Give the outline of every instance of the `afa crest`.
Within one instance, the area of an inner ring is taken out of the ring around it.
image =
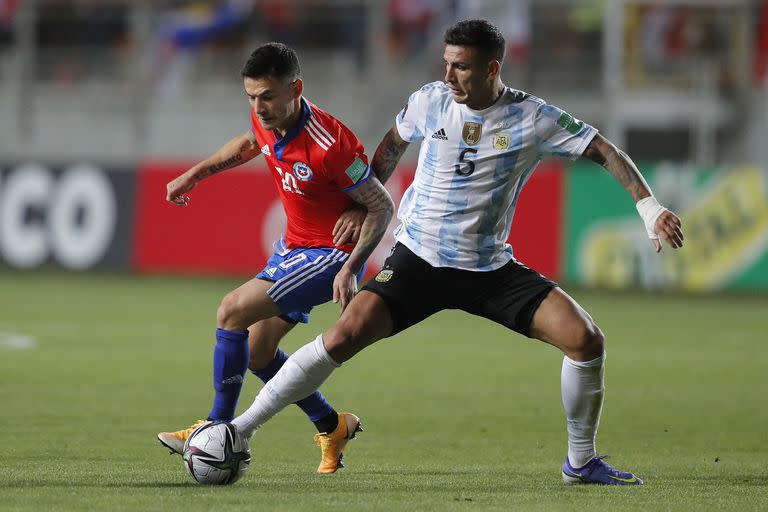
[[[465,122],[463,128],[462,133],[462,137],[465,143],[469,145],[474,145],[478,143],[481,137],[482,133],[482,124],[474,122]]]
[[[504,151],[510,148],[510,136],[507,134],[498,134],[493,136],[493,148],[498,151]]]
[[[295,162],[292,167],[293,173],[297,179],[304,182],[309,181],[313,178],[313,173],[310,167],[306,163],[302,162]]]
[[[393,276],[394,272],[393,270],[389,269],[384,269],[386,270],[382,270],[376,275],[375,280],[378,282],[382,282],[382,283],[390,281]]]

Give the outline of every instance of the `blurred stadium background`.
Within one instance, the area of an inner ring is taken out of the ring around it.
[[[511,236],[518,259],[565,284],[605,328],[611,346],[610,383],[635,382],[633,389],[610,388],[602,439],[656,486],[623,501],[594,502],[592,494],[566,494],[556,480],[563,438],[557,378],[559,355],[527,344],[510,344],[502,329],[449,312],[399,337],[410,341],[373,349],[328,384],[330,392],[365,417],[376,433],[360,443],[357,469],[325,487],[308,477],[315,454],[291,444],[310,431],[294,412],[259,447],[260,462],[239,486],[267,508],[320,510],[342,502],[358,508],[458,510],[473,500],[485,510],[516,503],[527,509],[552,509],[559,500],[606,509],[680,510],[695,506],[764,510],[766,502],[765,312],[768,277],[768,0],[224,0],[220,1],[0,0],[0,403],[3,407],[0,463],[8,477],[0,485],[8,509],[91,509],[97,502],[112,510],[181,507],[173,482],[187,482],[178,465],[157,463],[153,432],[187,424],[207,405],[214,311],[222,294],[258,271],[285,222],[272,183],[260,161],[209,180],[193,192],[191,209],[165,204],[165,183],[250,125],[239,72],[245,57],[260,43],[278,39],[299,50],[307,97],[351,126],[371,153],[410,93],[424,83],[442,79],[442,31],[455,20],[470,17],[490,18],[503,29],[509,46],[503,81],[547,100],[597,127],[636,160],[662,203],[681,214],[686,236],[684,250],[654,255],[630,199],[606,172],[587,162],[544,161],[524,190]],[[234,496],[186,490],[185,510],[242,505]],[[325,307],[311,327],[298,329],[285,341],[290,352],[334,319],[336,307]],[[411,148],[388,186],[397,202],[414,172],[416,150]],[[477,445],[461,437],[471,418],[488,417]],[[425,431],[398,438],[399,423],[417,414]],[[372,259],[371,269],[381,264],[392,242],[389,236]],[[466,346],[466,338],[485,339],[481,353]],[[351,496],[347,482],[380,501]],[[521,408],[494,410],[505,397]],[[263,480],[273,485],[272,495],[253,487]],[[461,387],[451,376],[463,360]],[[503,398],[487,379],[510,389]],[[456,399],[468,417],[456,421]],[[395,494],[380,494],[384,478]],[[421,364],[440,353],[434,369]],[[258,387],[249,377],[247,400]],[[328,491],[318,505],[311,494]]]
[[[661,200],[686,218],[688,248],[678,255],[651,258],[631,204],[622,197],[614,203],[614,183],[596,170],[553,160],[545,164],[524,193],[512,239],[524,240],[539,232],[536,244],[518,243],[517,257],[546,273],[571,284],[699,290],[740,289],[760,290],[768,288],[766,178],[768,139],[768,8],[763,1],[717,0],[624,1],[503,0],[242,0],[161,2],[105,0],[1,0],[0,15],[0,264],[16,270],[49,265],[78,269],[107,268],[145,272],[251,273],[262,261],[284,221],[265,173],[235,172],[206,184],[192,210],[181,213],[162,203],[164,182],[248,127],[247,109],[238,72],[250,49],[272,39],[293,44],[300,53],[308,97],[345,121],[372,151],[411,92],[424,83],[442,78],[441,33],[455,19],[486,16],[502,26],[509,45],[504,82],[543,97],[598,127],[639,162]],[[411,149],[390,188],[397,199],[411,177],[416,153]],[[246,238],[237,256],[211,254],[214,243],[234,238]],[[380,264],[390,240],[385,240],[371,267]],[[172,225],[177,236],[173,243],[163,236]]]

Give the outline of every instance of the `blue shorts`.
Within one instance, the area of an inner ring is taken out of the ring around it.
[[[327,302],[333,298],[333,282],[336,275],[348,258],[349,254],[334,248],[305,248],[286,249],[282,240],[281,240],[274,245],[275,253],[271,256],[263,270],[256,275],[257,279],[275,282],[266,293],[280,307],[282,319],[293,322],[308,323],[311,309],[315,306]],[[365,271],[365,264],[357,277],[359,283]]]

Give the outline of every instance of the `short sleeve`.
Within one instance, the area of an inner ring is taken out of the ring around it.
[[[564,157],[573,160],[581,156],[598,131],[590,125],[579,120],[557,107],[545,103],[538,108],[534,124],[536,139],[540,154]]]
[[[369,179],[371,175],[370,167],[362,145],[355,135],[347,129],[343,129],[339,134],[339,141],[330,147],[324,158],[324,164],[325,170],[331,181],[340,189],[345,192],[354,189]]]
[[[396,127],[401,138],[407,142],[412,142],[424,138],[424,124],[426,121],[426,110],[428,98],[423,87],[422,89],[411,94],[406,104],[396,117],[395,122]]]

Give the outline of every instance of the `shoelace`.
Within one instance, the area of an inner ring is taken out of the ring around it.
[[[185,438],[189,436],[195,429],[204,423],[205,423],[205,420],[199,420],[187,429],[184,430]]]
[[[315,445],[322,448],[323,440],[328,440],[328,434],[324,433],[319,433],[314,435],[314,441]]]
[[[604,462],[605,465],[607,470],[617,473],[621,472],[606,462]],[[604,461],[609,458],[610,458],[610,455],[606,454],[607,455],[598,455],[597,458],[600,461]]]

